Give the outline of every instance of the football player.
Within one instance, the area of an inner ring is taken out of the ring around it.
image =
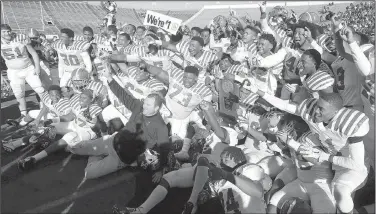
[[[40,127],[40,123],[43,118],[46,120],[49,119],[53,119],[70,113],[72,109],[69,103],[69,99],[63,98],[61,89],[58,85],[53,85],[49,87],[48,92],[44,92],[41,96],[41,100],[44,104],[42,110],[33,110],[28,113],[28,117],[35,120],[30,124],[35,126]],[[10,152],[23,145],[24,142],[18,141],[16,142],[3,143],[3,147],[6,151]]]
[[[157,44],[162,46],[162,47],[175,52],[182,54],[184,61],[183,66],[184,68],[188,66],[194,66],[198,68],[199,72],[199,76],[198,81],[200,82],[204,82],[208,66],[214,61],[217,60],[217,56],[213,53],[211,51],[207,51],[203,50],[204,44],[204,40],[200,37],[192,37],[189,41],[181,41],[175,45],[168,42],[162,41],[157,41]]]
[[[89,48],[90,44],[85,41],[74,41],[74,32],[70,29],[64,28],[60,30],[61,34],[60,39],[52,43],[49,47],[56,50],[58,54],[59,62],[59,67],[60,87],[66,87],[71,77],[73,70],[83,67],[90,73],[92,69],[92,65],[91,62],[90,57],[87,50]]]
[[[187,66],[184,71],[177,68],[170,69],[169,71],[165,71],[157,67],[147,64],[146,69],[149,72],[167,85],[170,85],[166,97],[166,106],[171,113],[172,114],[167,116],[167,120],[171,126],[171,134],[179,137],[184,140],[182,151],[176,154],[176,157],[181,160],[187,159],[189,157],[188,152],[191,143],[189,139],[185,138],[188,124],[190,122],[194,122],[201,128],[206,128],[202,124],[202,120],[197,111],[193,111],[203,100],[208,101],[212,100],[211,90],[203,84],[198,82],[199,70],[193,66]]]
[[[370,50],[364,53],[363,52],[354,40],[352,30],[345,28],[339,32],[343,40],[349,44],[350,51],[355,64],[357,67],[360,74],[366,77],[365,81],[362,85],[362,90],[361,95],[364,106],[364,112],[370,120],[369,122],[370,130],[367,135],[364,141],[365,143],[365,149],[368,155],[371,159],[371,163],[374,168],[375,153],[374,155],[375,147],[375,110],[375,86],[374,63],[374,48],[368,49]],[[366,54],[368,55],[368,60],[367,58]]]
[[[12,30],[9,25],[5,24],[0,24],[1,36],[1,55],[5,61],[7,68],[7,75],[13,92],[19,104],[19,109],[21,113],[21,117],[17,120],[21,121],[19,125],[24,125],[27,123],[22,119],[26,116],[27,112],[25,96],[25,80],[36,93],[40,95],[44,92],[43,86],[39,77],[40,71],[40,61],[39,57],[37,53],[30,44],[30,40],[23,34],[19,34],[12,38]],[[27,55],[30,54],[31,58]]]
[[[196,210],[199,194],[208,180],[209,172],[213,167],[209,162],[218,167],[222,167],[227,170],[227,172],[220,169],[212,169],[219,174],[225,174],[225,180],[230,180],[231,183],[244,182],[249,185],[248,188],[250,195],[254,193],[261,197],[263,195],[261,185],[248,180],[246,178],[234,175],[232,171],[240,166],[245,164],[246,158],[240,149],[228,145],[236,145],[238,132],[228,127],[221,127],[217,120],[213,110],[208,102],[203,102],[201,106],[208,122],[214,132],[209,138],[208,144],[209,150],[207,150],[208,154],[204,154],[199,158],[196,166],[184,168],[165,174],[159,184],[144,203],[137,208],[127,208],[121,213],[147,213],[156,205],[162,201],[167,195],[169,188],[178,187],[183,188],[194,187],[189,202],[186,204],[184,213],[189,213]],[[219,179],[224,178],[219,175]]]
[[[68,114],[60,117],[54,118],[54,120],[47,121],[47,123],[52,123],[53,126],[56,127],[57,133],[64,135],[63,138],[51,144],[49,147],[33,156],[26,157],[25,159],[20,160],[18,164],[20,169],[25,170],[29,169],[35,166],[35,164],[45,158],[49,155],[61,149],[72,147],[81,141],[86,140],[94,139],[98,136],[98,132],[95,130],[93,128],[97,122],[97,116],[102,112],[102,108],[93,102],[95,97],[93,91],[89,89],[85,89],[82,93],[74,95],[70,100],[70,104],[72,111]]]
[[[275,181],[277,185],[279,182],[284,184],[283,188],[271,195],[272,196],[268,205],[268,213],[278,213],[277,209],[281,210],[283,202],[292,197],[296,197],[310,202],[312,213],[336,213],[336,207],[335,200],[331,192],[330,182],[334,176],[331,168],[331,164],[328,162],[313,164],[305,160],[298,152],[302,149],[300,147],[312,148],[316,148],[320,149],[321,145],[320,140],[317,135],[311,132],[308,132],[304,134],[297,140],[300,144],[299,148],[290,148],[290,152],[297,171],[296,176],[291,176],[291,172],[289,168],[286,168],[278,177],[279,181]],[[282,130],[278,132],[278,138],[282,140],[282,142],[286,143],[287,139],[294,140],[288,133],[288,130]],[[288,173],[290,175],[284,175]]]
[[[340,95],[336,93],[331,93],[327,94],[321,93],[319,99],[306,99],[300,105],[286,103],[285,101],[258,90],[253,87],[252,91],[259,94],[266,101],[280,109],[300,116],[309,125],[311,130],[319,135],[321,143],[326,151],[315,149],[300,151],[304,158],[310,157],[317,162],[329,162],[333,164],[333,170],[335,170],[335,176],[332,182],[333,187],[333,191],[339,210],[345,214],[353,210],[353,203],[351,195],[366,179],[368,172],[365,161],[363,138],[369,132],[369,119],[364,113],[343,107],[343,101]]]

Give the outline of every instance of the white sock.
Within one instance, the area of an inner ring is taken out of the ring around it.
[[[44,150],[38,153],[33,156],[34,157],[36,161],[38,161],[42,159],[43,159],[48,156],[47,152]]]
[[[183,145],[181,151],[181,152],[185,152],[187,153],[189,151],[191,142],[193,140],[186,138],[185,137],[183,141]]]

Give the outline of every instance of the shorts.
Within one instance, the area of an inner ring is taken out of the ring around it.
[[[10,85],[16,98],[19,99],[24,97],[25,95],[25,81],[29,84],[34,91],[39,94],[43,93],[45,91],[43,87],[40,79],[38,75],[35,74],[35,67],[32,65],[28,67],[23,69],[17,70],[8,69],[7,71],[7,75],[10,82]]]
[[[91,140],[96,138],[96,134],[93,132],[91,128],[86,128],[78,126],[74,121],[70,121],[72,122],[64,122],[54,123],[51,125],[55,126],[56,130],[57,130],[57,134],[62,134],[64,135],[62,139],[68,144],[68,147],[72,147],[82,141],[87,140]]]
[[[175,135],[183,139],[186,137],[188,125],[191,121],[199,126],[199,128],[205,128],[202,123],[202,119],[199,115],[197,111],[192,111],[192,113],[186,118],[182,120],[172,118],[168,118],[166,119],[169,124],[170,122],[171,128],[171,135]]]

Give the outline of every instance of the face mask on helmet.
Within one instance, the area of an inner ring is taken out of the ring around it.
[[[146,149],[146,151],[138,157],[137,161],[138,165],[139,166],[145,170],[149,170],[153,171],[158,169],[160,165],[160,155],[159,153],[155,151],[150,149]]]
[[[89,80],[72,80],[72,84],[74,89],[79,92],[81,92],[86,88],[89,83]]]

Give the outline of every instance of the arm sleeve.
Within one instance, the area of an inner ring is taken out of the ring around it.
[[[265,58],[261,58],[258,62],[258,67],[269,68],[273,67],[279,64],[280,63],[282,63],[285,58],[286,54],[287,56],[287,52],[286,48],[281,48],[281,49],[277,51],[278,52],[274,54],[266,57]]]
[[[290,104],[288,100],[283,100],[269,94],[265,93],[265,94],[262,98],[264,99],[271,104],[277,108],[283,111],[285,111],[291,114],[297,114],[297,106],[294,104]]]
[[[354,43],[349,44],[349,45],[354,62],[357,67],[359,71],[362,75],[367,76],[370,74],[371,74],[371,64],[355,41]]]
[[[129,93],[116,82],[117,81],[112,80],[109,84],[109,86],[111,90],[114,94],[125,106],[127,108],[131,111],[133,112],[138,111],[142,108],[142,103],[140,100],[136,99]]]
[[[349,144],[349,157],[338,156],[334,156],[333,159],[333,164],[346,168],[350,169],[357,170],[364,168],[364,156],[365,154],[363,141],[357,143]]]

